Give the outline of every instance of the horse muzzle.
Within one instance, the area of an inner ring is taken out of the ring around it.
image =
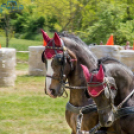
[[[112,126],[112,125],[114,121],[114,116],[115,115],[111,114],[107,116],[109,117],[106,119],[107,114],[106,116],[105,116],[103,120],[100,120],[101,126],[104,127],[108,127]]]

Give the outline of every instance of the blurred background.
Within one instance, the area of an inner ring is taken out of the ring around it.
[[[57,32],[68,31],[77,35],[88,44],[95,42],[96,44],[100,44],[100,40],[105,44],[109,36],[112,34],[114,35],[114,44],[121,45],[125,44],[128,39],[133,44],[134,24],[134,10],[133,12],[134,4],[134,0],[100,0],[102,1],[96,0],[0,0],[0,37],[9,37],[7,46],[10,44],[12,45],[12,42],[10,43],[10,38],[23,39],[39,41],[42,41],[42,37],[40,33],[40,28],[43,28],[51,37],[53,34],[53,32]]]
[[[0,134],[64,134],[71,133],[70,129],[65,120],[65,105],[69,98],[61,98],[53,99],[48,96],[44,94],[45,76],[33,76],[28,74],[29,64],[28,66],[29,56],[29,46],[43,46],[43,40],[42,35],[40,31],[41,27],[51,37],[53,37],[54,32],[60,32],[67,31],[74,34],[82,39],[87,45],[95,43],[96,44],[106,44],[108,38],[112,35],[114,36],[114,44],[124,46],[128,40],[131,46],[133,45],[134,35],[134,0],[66,0],[0,0],[0,48],[7,47],[16,49],[16,63],[15,69],[17,77],[15,81],[15,85],[12,87],[0,87]],[[33,63],[37,63],[42,60],[38,58],[34,52],[35,57],[32,56]],[[0,69],[0,77],[2,73]]]

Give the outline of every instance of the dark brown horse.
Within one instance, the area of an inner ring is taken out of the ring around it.
[[[43,55],[43,61],[47,62],[46,63],[47,69],[46,75],[47,74],[45,87],[45,91],[50,97],[55,98],[58,96],[62,96],[64,92],[64,88],[63,87],[66,80],[67,78],[68,80],[69,86],[73,88],[70,91],[69,107],[72,107],[69,109],[67,105],[66,115],[66,119],[68,123],[72,130],[72,134],[76,134],[76,122],[77,116],[79,112],[82,107],[93,103],[92,100],[87,98],[85,94],[85,90],[83,90],[83,87],[86,87],[86,81],[84,77],[82,69],[80,65],[81,64],[82,64],[86,65],[89,69],[90,70],[94,70],[92,69],[97,68],[97,60],[95,56],[93,54],[88,48],[88,46],[84,43],[77,37],[76,36],[64,33],[57,35],[56,33],[52,39],[49,38],[46,33],[42,31],[44,39],[47,43],[48,44]],[[96,124],[98,120],[97,112],[95,112],[91,114],[87,114],[83,116],[82,125],[82,130],[88,131],[89,130],[96,125]],[[108,64],[108,60],[110,62],[118,62],[118,61],[111,59],[107,59],[107,58],[103,60],[103,64],[104,63]]]
[[[104,65],[105,70],[105,74],[104,71],[104,70],[101,65],[99,71],[95,71],[91,73],[89,73],[87,68],[84,66],[82,66],[86,79],[88,83],[88,93],[94,100],[97,106],[99,115],[99,120],[101,124],[101,126],[106,127],[111,126],[114,122],[114,114],[118,105],[133,91],[134,87],[134,77],[133,72],[124,65],[122,64],[118,64],[112,63],[114,64],[110,64]],[[134,134],[134,114],[130,114],[120,118],[118,121],[118,127],[122,128],[120,129],[122,130],[117,133],[132,134]],[[123,110],[126,106],[128,110],[128,107],[134,107],[134,98],[133,96],[129,98],[122,106]]]

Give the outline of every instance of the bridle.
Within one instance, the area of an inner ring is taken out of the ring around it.
[[[59,77],[52,76],[48,74],[46,74],[46,77],[48,77],[52,79],[55,79],[59,81],[60,84],[61,82],[62,88],[62,89],[65,93],[67,97],[67,93],[65,89],[65,88],[74,89],[87,89],[87,86],[67,86],[65,85],[69,83],[67,82],[65,82],[66,75],[64,73],[65,63],[66,63],[68,62],[70,66],[72,72],[74,69],[73,61],[74,63],[76,60],[77,59],[72,59],[68,53],[67,51],[69,50],[64,46],[64,43],[62,39],[61,38],[62,46],[60,47],[56,47],[53,39],[49,41],[46,47],[46,48],[43,53],[44,53],[47,48],[50,49],[54,50],[55,52],[55,56],[53,58],[57,59],[59,65],[61,65],[61,69],[60,73],[61,72]],[[63,55],[58,54],[57,51],[57,50],[61,50],[63,51]],[[50,43],[52,43],[52,46],[49,46]]]
[[[110,97],[112,98],[111,104],[110,104],[106,107],[98,108],[97,106],[97,111],[99,114],[103,114],[104,110],[108,109],[108,108],[112,107],[113,112],[114,116],[114,121],[115,121],[120,118],[127,115],[132,114],[134,114],[134,107],[128,107],[122,108],[123,104],[127,101],[128,101],[128,100],[134,93],[134,88],[127,96],[119,105],[115,107],[114,104],[114,98]],[[93,134],[102,127],[101,123],[99,122],[96,126],[89,131],[89,133]],[[109,84],[115,85],[114,84],[115,83],[109,82],[108,78],[104,77],[106,78],[105,81],[105,82],[97,84],[98,86],[101,85],[106,82],[106,84],[108,87],[109,92],[112,92],[112,89],[111,89]],[[89,81],[88,85],[92,84],[90,82]],[[115,88],[116,89],[117,89],[116,85]],[[95,84],[94,86],[96,86]],[[111,133],[110,131],[109,133]],[[115,133],[117,133],[116,131]]]
[[[89,83],[88,81],[88,86],[91,87],[95,87],[102,86],[105,88],[103,90],[105,91],[107,87],[109,94],[113,92],[111,91],[114,90],[110,88],[110,84],[114,84],[110,82],[109,81],[107,77],[105,77],[103,82],[102,83],[100,82],[92,82],[93,78],[93,76],[92,74]],[[114,99],[115,98],[111,97],[111,102],[108,106],[99,108],[97,106],[97,110],[99,114],[103,114],[106,109],[111,108],[112,108],[112,109],[115,114],[116,110],[114,104]]]

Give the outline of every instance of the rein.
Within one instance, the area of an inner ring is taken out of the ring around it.
[[[112,105],[113,111],[113,113],[115,117],[114,121],[115,121],[120,118],[127,115],[134,114],[134,107],[128,107],[122,108],[123,104],[134,94],[134,88],[130,93],[129,95],[128,93],[128,95],[116,108],[112,102],[110,106],[109,104],[107,107],[101,108],[97,108],[98,113],[103,114],[103,111],[111,107]],[[101,128],[101,124],[99,122],[96,126],[89,131],[90,134],[95,134],[96,131]],[[109,83],[108,79],[106,79],[106,83],[108,87],[108,89],[110,89],[109,85],[110,81]]]
[[[87,89],[87,86],[65,86],[65,88],[74,89]]]
[[[59,58],[59,62],[60,61],[62,60],[62,57],[58,57],[57,55],[58,55],[56,50],[62,50],[63,52],[63,60],[62,64],[61,73],[61,77],[55,77],[50,75],[46,75],[46,77],[50,77],[49,78],[58,80],[62,85],[62,87],[64,90],[65,92],[65,88],[74,89],[87,89],[87,86],[64,86],[69,83],[67,81],[66,83],[63,79],[66,77],[64,73],[64,69],[65,65],[64,62],[67,57],[65,56],[64,51],[66,51],[67,50],[65,46],[64,47],[64,43],[62,47],[56,47],[54,44],[53,40],[51,40],[46,47],[46,48],[55,50],[56,56],[54,57]],[[70,67],[71,67],[71,70],[73,70],[72,67],[72,62],[75,62],[77,60],[75,59],[71,59],[69,55],[68,55]],[[52,45],[54,46],[48,46],[52,41]]]
[[[64,86],[64,88],[75,89],[87,89],[87,86],[65,86],[67,83],[68,85],[68,82],[64,82]],[[48,75],[45,76],[47,77],[58,80],[60,83],[60,78]],[[64,77],[65,77],[65,76],[64,75]],[[61,82],[61,84],[62,84],[62,83]]]
[[[94,84],[94,82],[89,82],[88,85],[91,87],[95,87],[103,85],[107,83],[106,81],[105,81],[101,83],[99,82],[95,82],[97,84]]]
[[[134,114],[134,107],[129,107],[121,108],[126,101],[134,94],[134,88],[129,95],[117,106],[117,110],[113,112],[115,116],[115,120],[116,120],[122,117],[127,115]],[[89,131],[90,134],[95,134],[96,131],[101,128],[101,124],[99,122],[97,125],[90,130]]]
[[[66,91],[65,90],[64,85],[66,84],[64,80],[65,76],[64,73],[64,69],[65,63],[64,62],[66,58],[64,54],[64,52],[66,49],[62,40],[61,38],[62,44],[62,46],[60,47],[56,47],[53,39],[49,41],[46,47],[46,48],[54,50],[56,55],[55,58],[57,58],[57,59],[60,63],[61,65],[62,63],[61,73],[60,77],[56,77],[46,74],[46,77],[50,77],[49,78],[58,80],[62,85],[62,89],[64,93],[65,91],[66,96],[64,97],[68,97],[68,95]],[[59,55],[58,57],[58,54],[56,50],[62,50],[63,52],[63,57],[60,57]],[[52,46],[47,46],[51,43],[52,41]],[[63,58],[63,62],[62,59],[62,58]]]
[[[120,109],[123,105],[134,93],[134,88],[127,97],[116,107],[119,109]]]

